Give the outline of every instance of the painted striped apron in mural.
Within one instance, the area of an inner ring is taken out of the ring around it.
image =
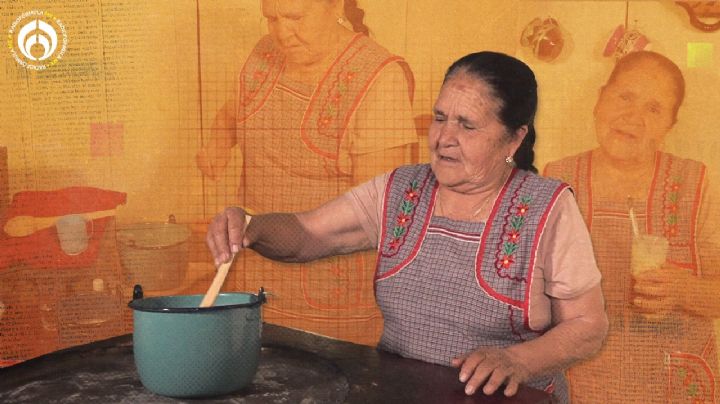
[[[347,134],[348,124],[372,85],[388,66],[398,63],[406,74],[398,89],[408,89],[411,98],[413,83],[412,76],[402,58],[392,54],[364,35],[359,34],[352,38],[317,85],[293,82],[282,74],[285,68],[285,58],[268,35],[260,40],[245,64],[239,78],[237,119],[238,143],[243,155],[243,172],[237,177],[240,182],[238,203],[257,212],[292,212],[312,209],[340,195],[354,185],[351,171],[341,160],[340,145]],[[262,285],[273,294],[264,309],[265,321],[365,344],[376,345],[382,326],[382,319],[374,301],[372,281],[375,253],[371,252],[334,257],[303,264],[286,264],[269,261],[249,250],[244,255],[244,261],[237,287],[243,290],[256,290]]]
[[[602,275],[602,284],[610,325],[609,335],[599,355],[572,368],[569,373],[572,401],[583,403],[714,403],[717,368],[715,339],[711,320],[676,313],[659,320],[648,321],[633,310],[630,304],[632,297],[631,257],[632,229],[626,201],[608,201],[593,197],[591,179],[593,165],[590,151],[549,164],[544,174],[562,179],[572,185],[582,213],[590,230],[598,265]],[[695,236],[705,168],[701,163],[660,152],[656,156],[654,176],[648,198],[644,204],[635,203],[634,209],[640,228],[649,234],[663,236],[669,240],[668,260],[696,275],[700,275],[699,258]]]
[[[503,347],[536,338],[545,330],[530,330],[528,317],[529,295],[537,248],[548,215],[558,196],[568,186],[554,180],[548,180],[525,171],[515,169],[501,191],[486,225],[481,222],[463,222],[432,216],[438,184],[428,165],[401,167],[392,174],[385,193],[383,226],[376,278],[376,297],[384,317],[384,330],[379,347],[403,356],[449,366],[451,358],[471,352],[481,347]],[[550,391],[562,402],[566,402],[566,385],[562,374],[531,381],[530,385]]]

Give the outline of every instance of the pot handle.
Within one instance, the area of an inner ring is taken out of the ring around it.
[[[143,299],[143,290],[141,285],[140,284],[136,284],[133,289],[133,300]]]
[[[267,303],[266,293],[264,289],[265,288],[261,286],[258,295],[258,299],[261,304]]]

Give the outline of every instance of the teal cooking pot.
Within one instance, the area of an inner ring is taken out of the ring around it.
[[[142,383],[148,389],[157,394],[174,397],[208,397],[226,394],[240,390],[252,381],[258,366],[261,344],[261,305],[267,301],[262,287],[257,295],[249,293],[223,293],[219,295],[214,306],[206,308],[198,308],[204,295],[189,295],[143,298],[141,286],[136,284],[132,301],[128,304],[133,310],[134,328],[133,339],[135,363]]]

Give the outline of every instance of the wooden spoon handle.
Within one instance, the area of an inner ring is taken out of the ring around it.
[[[225,279],[232,264],[235,258],[235,254],[234,253],[230,260],[220,265],[214,278],[212,283],[201,302],[199,307],[204,308],[213,306],[216,300],[221,288],[224,283]]]
[[[26,216],[16,216],[10,219],[4,226],[4,230],[7,235],[13,237],[22,237],[30,235],[40,230],[54,226],[57,220],[63,216],[42,217]],[[80,214],[87,220],[93,220],[109,216],[114,216],[116,213],[115,209],[90,212]]]

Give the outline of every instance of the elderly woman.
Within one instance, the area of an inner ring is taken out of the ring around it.
[[[607,328],[598,272],[588,233],[568,185],[533,174],[534,117],[537,101],[534,73],[524,63],[503,54],[484,52],[464,56],[449,68],[433,111],[434,119],[429,132],[430,165],[404,166],[377,178],[316,209],[294,214],[266,214],[253,216],[246,227],[246,211],[230,207],[215,217],[209,228],[206,241],[219,263],[246,246],[272,259],[295,262],[376,247],[379,258],[375,276],[376,297],[384,317],[384,331],[378,348],[408,357],[459,368],[459,379],[466,384],[466,394],[473,394],[480,388],[489,395],[505,384],[504,394],[513,395],[521,382],[552,392],[561,403],[568,399],[563,370],[574,362],[587,357],[600,348]]]
[[[417,149],[417,140],[411,104],[413,80],[407,64],[400,57],[393,55],[367,36],[368,29],[363,23],[363,11],[358,8],[355,0],[262,0],[262,9],[270,33],[261,39],[249,56],[240,74],[236,96],[218,112],[214,127],[197,156],[198,166],[206,177],[234,183],[238,191],[231,202],[252,211],[301,211],[310,209],[400,164],[410,164]],[[376,344],[383,323],[370,287],[374,256],[364,253],[345,257],[333,257],[289,270],[286,265],[265,260],[255,254],[244,257],[246,270],[238,279],[238,289],[256,289],[262,284],[273,291],[275,297],[266,308],[267,321],[361,343]],[[233,154],[241,155],[238,170],[224,171]]]
[[[703,202],[707,197],[705,165],[660,151],[666,136],[676,122],[678,110],[683,100],[685,88],[682,72],[672,61],[657,53],[644,51],[630,54],[618,61],[606,84],[602,87],[594,111],[596,135],[600,147],[548,164],[545,174],[563,179],[573,185],[580,209],[590,230],[599,266],[603,276],[603,289],[607,298],[610,332],[606,344],[598,356],[571,369],[569,373],[573,401],[584,403],[698,403],[715,402],[715,379],[718,369],[712,321],[720,312],[717,294],[720,287],[716,223],[709,222],[711,218],[717,218],[717,208]],[[656,243],[655,247],[644,245],[650,256],[643,258],[641,248],[648,238]],[[636,222],[638,235],[633,231],[632,216]]]

